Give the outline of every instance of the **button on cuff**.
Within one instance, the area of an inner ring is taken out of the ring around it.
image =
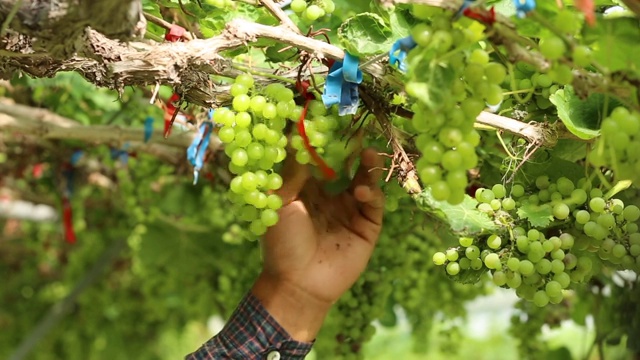
[[[280,360],[281,358],[280,352],[279,352],[275,350],[271,350],[273,351],[269,351],[266,357],[266,360]]]

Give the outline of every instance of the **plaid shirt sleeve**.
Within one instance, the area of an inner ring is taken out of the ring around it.
[[[257,298],[249,292],[243,299],[221,332],[209,340],[193,353],[187,356],[186,360],[235,359],[249,360],[256,359],[284,359],[301,360],[311,351],[312,343],[304,343],[293,340],[289,335],[266,310]]]

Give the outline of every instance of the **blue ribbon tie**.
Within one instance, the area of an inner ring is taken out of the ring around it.
[[[85,153],[81,150],[78,150],[74,152],[71,157],[70,162],[72,166],[76,166],[84,154]]]
[[[535,0],[513,0],[514,4],[516,8],[516,13],[519,18],[524,18],[528,13],[536,9],[536,4]]]
[[[145,119],[144,128],[144,143],[147,143],[150,139],[152,137],[153,131],[154,118],[150,116]]]
[[[391,50],[389,54],[389,61],[391,65],[397,65],[399,70],[406,73],[406,65],[405,60],[407,56],[409,51],[416,47],[417,45],[412,36],[409,36],[404,38],[397,40],[392,46]]]
[[[464,0],[463,4],[461,6],[456,13],[453,18],[453,20],[458,20],[462,15],[465,10],[470,7],[475,0]],[[515,0],[513,1],[517,1],[519,0]]]
[[[130,146],[130,142],[126,142],[121,149],[112,148],[110,149],[111,157],[113,160],[118,159],[122,164],[126,166],[128,163],[129,152],[128,150]]]
[[[339,104],[339,116],[356,114],[359,104],[358,84],[362,82],[363,76],[359,66],[359,58],[351,55],[345,51],[345,57],[343,62],[337,61],[333,64],[327,77],[322,98],[324,105],[328,108],[336,104]]]
[[[210,136],[213,128],[213,124],[209,122],[201,123],[198,133],[187,150],[187,158],[194,168],[194,180],[193,184],[196,185],[198,181],[198,175],[204,164],[204,157],[210,141]]]

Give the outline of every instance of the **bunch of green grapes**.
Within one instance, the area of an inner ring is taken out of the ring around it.
[[[601,127],[601,136],[597,141],[593,151],[589,154],[588,159],[594,166],[600,167],[605,166],[612,169],[617,180],[631,180],[636,185],[640,185],[640,154],[637,150],[640,145],[640,113],[634,111],[630,111],[623,107],[618,107],[613,110],[610,116],[603,120]]]
[[[290,5],[290,8],[303,19],[309,22],[313,22],[325,16],[333,13],[335,9],[335,3],[331,0],[314,0],[310,1],[302,0],[293,0]]]
[[[233,0],[205,0],[204,3],[215,7],[220,9],[231,8],[235,5],[234,4]]]
[[[475,149],[479,142],[479,134],[473,129],[476,118],[486,107],[500,104],[503,99],[503,90],[500,85],[508,74],[503,64],[492,62],[488,52],[478,47],[477,42],[485,35],[451,23],[450,15],[431,7],[415,6],[414,13],[418,18],[427,20],[416,25],[412,30],[412,35],[417,45],[407,56],[409,79],[404,90],[416,101],[412,107],[414,114],[411,124],[417,136],[415,142],[422,155],[416,164],[421,181],[426,185],[430,186],[435,199],[455,204],[462,202],[468,183],[467,171],[477,166],[478,158]]]
[[[224,108],[217,109],[212,119],[223,127],[219,130],[218,136],[225,145],[225,152],[230,158],[229,171],[235,175],[230,184],[229,198],[236,206],[238,218],[243,221],[250,222],[249,229],[252,233],[259,236],[265,233],[267,228],[276,224],[278,220],[277,210],[282,206],[282,199],[272,192],[282,187],[283,179],[274,169],[274,165],[283,161],[286,157],[285,147],[289,141],[283,132],[289,119],[298,119],[302,109],[295,104],[293,91],[280,84],[275,83],[268,85],[263,89],[254,88],[254,79],[249,75],[244,74],[238,76],[231,88],[233,110]]]
[[[553,106],[549,99],[550,95],[556,92],[561,87],[552,78],[549,73],[542,73],[538,71],[532,66],[522,62],[518,62],[511,70],[508,77],[504,81],[503,85],[511,89],[512,98],[515,102],[529,105],[528,111],[532,112],[540,109],[545,110]]]
[[[426,350],[424,341],[429,335],[435,320],[434,313],[439,313],[448,318],[456,318],[464,315],[464,303],[485,291],[482,287],[471,287],[448,281],[444,273],[434,273],[435,266],[425,254],[429,254],[441,245],[440,235],[433,231],[432,224],[422,224],[406,220],[411,211],[398,210],[386,215],[383,228],[374,253],[365,271],[352,288],[339,299],[327,318],[315,347],[319,358],[346,359],[363,359],[362,348],[375,333],[374,321],[378,320],[381,325],[390,327],[395,326],[398,320],[396,313],[399,304],[405,311],[415,339],[417,350]],[[411,203],[411,199],[402,200],[402,205]],[[438,292],[437,298],[431,295]],[[329,338],[330,342],[322,341]]]
[[[337,106],[333,106],[328,110],[320,100],[311,100],[309,104],[307,113],[304,122],[305,132],[310,145],[326,164],[327,166],[336,171],[342,168],[346,160],[355,150],[359,145],[358,141],[350,137],[348,133],[344,132],[344,129],[349,129],[352,120],[352,116],[338,116],[337,111]],[[291,139],[291,146],[296,152],[295,158],[299,164],[307,164],[311,163],[317,165],[314,160],[307,147],[303,138],[299,132],[295,132]],[[299,119],[293,120],[297,123]]]
[[[588,281],[601,265],[608,265],[620,269],[638,270],[640,266],[640,237],[637,222],[640,217],[640,209],[634,205],[625,206],[620,199],[605,200],[600,189],[594,188],[587,192],[588,184],[585,178],[576,184],[563,176],[552,184],[546,175],[536,178],[534,190],[526,195],[523,185],[513,185],[509,197],[504,186],[498,183],[490,189],[482,188],[476,191],[477,209],[490,215],[500,227],[500,231],[475,237],[460,237],[458,247],[434,254],[433,258],[434,264],[445,266],[447,274],[454,276],[470,271],[491,271],[495,285],[513,288],[518,296],[534,302],[538,306],[544,306],[550,302],[556,304],[562,301],[565,290],[573,283]],[[543,214],[548,214],[549,222],[543,226],[534,226],[520,212],[523,208]]]

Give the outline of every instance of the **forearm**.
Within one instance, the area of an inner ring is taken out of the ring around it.
[[[275,352],[279,353],[281,359],[303,359],[311,349],[312,342],[324,319],[325,312],[321,313],[306,305],[304,297],[300,297],[291,288],[267,281],[261,276],[256,283],[251,291],[241,302],[221,332],[209,340],[195,352],[187,356],[187,360],[232,359],[266,359],[276,356]]]
[[[252,288],[252,292],[259,300],[272,317],[287,331],[291,338],[301,342],[310,342],[314,340],[321,327],[328,312],[330,310],[331,304],[315,298],[311,296],[299,287],[281,279],[275,279],[263,273],[258,279]]]

